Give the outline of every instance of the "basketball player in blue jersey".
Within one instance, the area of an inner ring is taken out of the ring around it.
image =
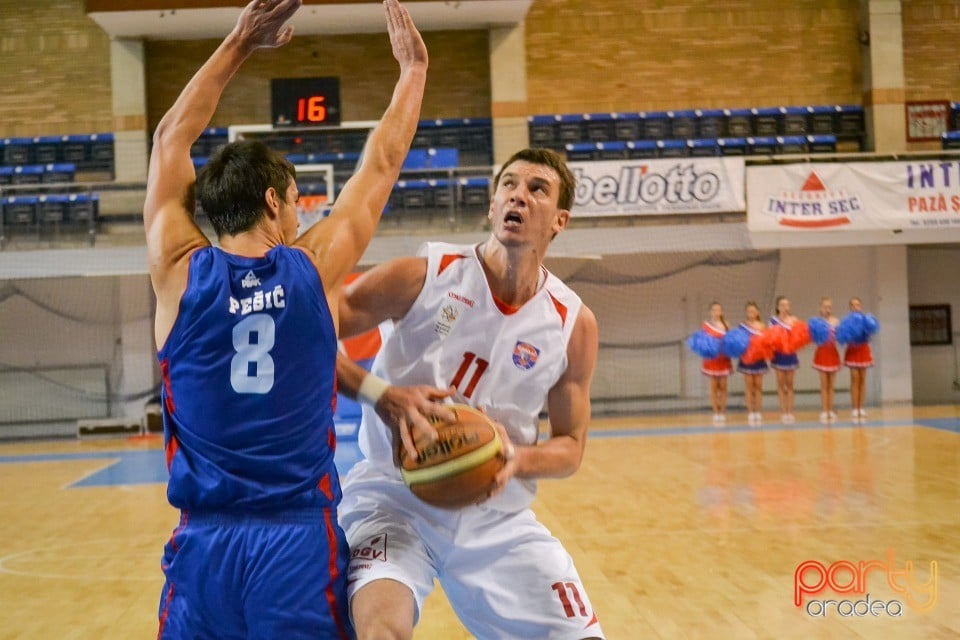
[[[296,175],[291,164],[258,142],[233,143],[214,154],[197,179],[189,150],[211,119],[224,88],[245,59],[257,49],[279,47],[291,41],[292,26],[284,26],[301,5],[300,0],[257,0],[245,6],[234,29],[187,85],[154,133],[144,214],[151,279],[157,298],[155,334],[163,381],[162,398],[170,503],[181,511],[180,522],[165,549],[162,565],[166,580],[159,603],[159,638],[352,638],[345,594],[347,546],[335,513],[341,493],[334,463],[335,438],[332,420],[339,299],[345,279],[369,243],[416,130],[427,70],[427,51],[406,10],[395,0],[384,1],[391,45],[401,73],[389,106],[370,136],[360,166],[336,200],[331,215],[298,238]],[[212,247],[193,220],[194,192],[217,233],[220,248]]]
[[[575,178],[556,152],[527,148],[509,158],[497,176],[488,214],[492,230],[486,241],[472,246],[427,242],[417,257],[401,258],[374,267],[347,287],[340,306],[341,330],[346,337],[394,321],[369,374],[342,357],[337,362],[342,388],[367,402],[358,436],[364,458],[345,476],[341,517],[351,549],[349,590],[354,624],[360,639],[410,639],[425,599],[438,579],[456,614],[475,638],[504,640],[604,638],[600,623],[573,562],[563,545],[537,520],[531,508],[538,478],[562,478],[577,472],[584,453],[590,418],[590,387],[598,352],[598,329],[594,314],[569,287],[544,268],[542,261],[553,238],[567,226],[575,190]],[[447,398],[479,408],[498,423],[506,448],[506,462],[483,503],[456,510],[439,509],[422,502],[406,487],[392,461],[401,445],[413,455],[411,430],[436,436],[421,414],[437,415],[435,400]],[[539,414],[547,407],[551,437],[539,442]]]

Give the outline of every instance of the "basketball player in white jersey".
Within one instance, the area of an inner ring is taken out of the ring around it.
[[[568,223],[576,181],[560,157],[548,150],[525,149],[509,159],[498,174],[488,216],[493,229],[488,239],[477,245],[425,244],[417,257],[397,259],[371,269],[347,288],[340,307],[341,336],[355,335],[392,319],[393,331],[382,346],[369,374],[342,357],[337,364],[341,387],[367,401],[359,437],[365,460],[357,464],[344,480],[340,516],[352,551],[348,587],[358,638],[410,638],[425,599],[438,579],[460,620],[478,639],[545,638],[577,640],[603,637],[598,619],[568,552],[536,519],[530,507],[538,478],[561,478],[575,473],[582,460],[590,417],[590,384],[597,357],[598,335],[595,317],[574,292],[541,265],[550,242]],[[500,424],[509,441],[507,461],[484,503],[453,512],[423,504],[406,488],[393,461],[399,445],[412,451],[411,432],[420,427],[435,435],[422,415],[450,414],[432,401],[447,397],[479,408]],[[550,419],[550,438],[538,443],[538,416],[545,405]]]

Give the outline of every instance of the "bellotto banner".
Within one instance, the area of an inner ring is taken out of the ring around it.
[[[688,214],[744,211],[744,158],[690,158],[581,162],[572,162],[568,164],[577,179],[577,186],[573,213],[574,217],[634,215]]]
[[[747,167],[748,227],[750,231],[856,230],[899,229],[960,228],[960,161],[924,160],[911,162],[839,163],[813,163]]]

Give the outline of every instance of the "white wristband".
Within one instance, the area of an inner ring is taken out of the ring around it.
[[[360,386],[357,391],[357,396],[359,400],[364,401],[371,405],[375,405],[389,387],[390,385],[387,381],[369,372],[364,378]]]

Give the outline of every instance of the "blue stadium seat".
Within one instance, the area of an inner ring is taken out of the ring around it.
[[[782,136],[777,138],[777,153],[782,154],[794,154],[809,153],[807,136]]]
[[[38,184],[42,182],[42,178],[44,171],[44,165],[25,165],[14,167],[12,180],[12,184],[16,185],[31,184]]]
[[[838,135],[853,136],[858,136],[863,135],[865,131],[864,116],[864,110],[862,106],[856,105],[838,105],[837,110],[838,114],[837,127],[835,131]]]
[[[779,135],[782,129],[782,114],[779,107],[773,107],[769,108],[756,108],[752,109],[754,117],[754,127],[755,135],[761,137],[767,137]]]
[[[642,139],[659,140],[665,139],[671,137],[670,118],[667,112],[641,112],[639,117],[640,119],[640,135]]]
[[[2,162],[6,165],[24,165],[32,162],[32,146],[33,142],[32,138],[19,137],[7,138],[2,141]]]
[[[697,128],[697,116],[695,111],[691,110],[681,110],[677,111],[668,111],[667,114],[670,118],[671,137],[679,139],[690,139],[698,137]]]
[[[422,170],[427,169],[427,151],[424,149],[411,149],[406,157],[402,167],[402,171]]]
[[[628,157],[627,150],[627,143],[622,141],[610,141],[606,142],[599,142],[595,144],[596,148],[594,158],[601,160],[613,160],[624,159]]]
[[[775,155],[778,151],[778,147],[777,138],[772,136],[765,136],[761,137],[750,137],[746,139],[748,151],[750,155]]]
[[[629,159],[649,159],[658,157],[658,149],[657,142],[652,140],[638,140],[625,143],[627,146],[627,154]]]
[[[613,114],[609,113],[589,113],[584,116],[585,137],[587,141],[596,142],[604,142],[614,139],[613,128]]]
[[[746,155],[748,148],[747,140],[744,138],[718,138],[717,143],[720,154],[724,156],[739,156]]]
[[[456,199],[456,189],[457,185],[456,181],[447,179],[432,179],[427,181],[430,194],[429,200],[436,209],[448,209],[452,207]]]
[[[810,133],[815,135],[822,134],[832,134],[838,131],[838,107],[831,105],[808,106],[807,108]]]
[[[660,140],[656,142],[660,158],[665,158],[686,157],[690,155],[686,140]]]
[[[37,209],[39,200],[37,196],[6,196],[2,200],[4,223],[9,226],[31,226],[35,224],[37,219]]]
[[[528,117],[528,132],[531,146],[538,147],[554,148],[556,144],[555,117],[551,115],[536,115]]]
[[[428,194],[429,184],[427,180],[399,180],[396,184],[401,196],[401,205],[404,211],[417,210],[422,209],[428,205]]]
[[[431,148],[427,150],[427,164],[429,169],[442,169],[455,168],[459,166],[459,160],[458,149],[454,148]]]
[[[87,160],[87,143],[90,139],[85,135],[70,135],[62,137],[62,161],[69,162],[79,165]]]
[[[808,135],[807,140],[808,148],[811,153],[832,153],[836,152],[837,140],[836,136],[832,134],[826,135]]]
[[[195,170],[199,170],[208,163],[208,157],[192,157],[191,159]]]
[[[943,149],[948,149],[953,150],[960,149],[960,131],[946,131],[941,136],[941,145]]]
[[[298,153],[293,154],[286,154],[285,158],[291,163],[295,165],[300,165],[308,163],[308,154]],[[206,163],[206,157],[201,159]]]
[[[689,148],[689,155],[695,157],[710,157],[720,155],[720,148],[716,138],[701,138],[697,139],[688,140],[687,144]]]
[[[573,143],[565,145],[567,160],[573,162],[588,161],[594,159],[595,143],[590,143],[584,142],[582,143]]]
[[[33,157],[35,162],[40,164],[57,163],[60,158],[61,136],[39,136],[33,138]]]
[[[639,123],[641,114],[633,112],[626,112],[624,113],[612,113],[612,119],[613,135],[616,140],[627,142],[639,139],[640,135]]]
[[[696,110],[698,134],[701,138],[720,138],[726,136],[726,119],[724,111],[719,109],[708,109],[706,110]]]
[[[89,195],[85,194],[71,194],[68,196],[67,211],[67,221],[73,223],[89,223],[96,220],[98,215],[99,196],[96,194]]]
[[[960,103],[951,101],[950,106],[950,112],[948,124],[950,131],[960,130]]]
[[[780,107],[781,117],[781,123],[780,134],[788,136],[805,135],[809,132],[808,111],[807,107]]]
[[[114,160],[114,133],[99,133],[89,135],[87,144],[89,145],[88,152],[88,156],[90,161],[103,168],[112,167]]]
[[[471,178],[463,178],[459,179],[460,193],[460,202],[463,207],[474,210],[479,209],[488,209],[490,202],[490,178],[484,177],[475,177]]]
[[[38,207],[37,209],[38,221],[41,225],[48,224],[58,225],[67,219],[67,212],[69,201],[69,196],[64,194],[38,195]]]
[[[14,168],[10,166],[0,166],[0,185],[8,185],[12,183]]]
[[[746,138],[754,135],[755,131],[754,122],[755,118],[752,109],[728,109],[724,111],[726,122],[726,135],[733,138]]]
[[[586,119],[584,114],[566,114],[561,115],[557,126],[558,134],[558,140],[564,144],[581,142],[587,140],[585,123]]]
[[[42,176],[42,183],[63,183],[75,181],[76,167],[73,163],[55,163],[43,165],[44,170]]]

